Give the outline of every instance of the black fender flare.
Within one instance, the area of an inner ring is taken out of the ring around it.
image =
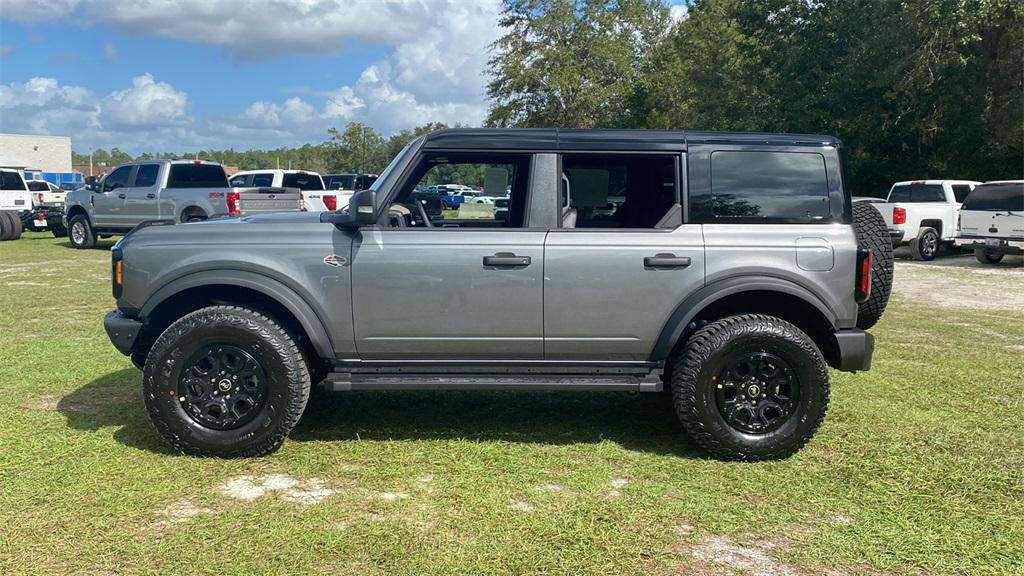
[[[146,320],[158,306],[173,296],[185,290],[204,286],[219,285],[227,285],[245,288],[258,292],[282,305],[296,318],[320,357],[326,359],[334,359],[334,349],[328,333],[321,320],[309,303],[293,290],[279,281],[262,274],[239,270],[210,270],[196,272],[180,277],[164,285],[149,297],[139,312],[139,319]]]
[[[837,328],[837,318],[835,313],[823,302],[808,289],[790,280],[769,276],[751,277],[747,276],[727,278],[705,286],[689,296],[680,303],[666,322],[656,342],[651,355],[651,361],[661,361],[666,359],[690,322],[701,312],[710,305],[726,297],[743,292],[763,291],[783,293],[800,299],[816,308],[833,328]]]

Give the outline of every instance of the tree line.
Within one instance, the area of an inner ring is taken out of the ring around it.
[[[491,104],[485,125],[496,127],[597,127],[817,133],[835,135],[844,141],[852,190],[859,195],[883,195],[892,181],[916,178],[1006,179],[1024,176],[1024,3],[1014,0],[692,0],[684,17],[675,22],[663,0],[505,0],[499,24],[505,33],[492,47],[487,92]],[[329,128],[327,142],[272,150],[207,150],[159,157],[212,159],[244,169],[295,167],[323,172],[379,172],[397,152],[415,137],[446,126],[438,122],[386,136],[363,124],[350,122],[343,130]],[[116,164],[133,158],[116,149],[93,153]]]

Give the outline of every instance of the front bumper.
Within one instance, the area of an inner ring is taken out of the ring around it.
[[[103,321],[105,329],[111,342],[118,351],[125,355],[131,355],[134,344],[143,326],[142,321],[127,316],[119,310],[112,310],[106,314]]]
[[[837,353],[835,369],[842,371],[854,372],[870,370],[874,346],[874,337],[868,332],[858,329],[843,329],[834,333],[834,340]]]

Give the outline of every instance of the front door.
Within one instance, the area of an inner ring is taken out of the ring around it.
[[[121,226],[124,218],[123,212],[126,195],[126,190],[130,182],[130,178],[135,166],[131,164],[117,168],[103,179],[100,190],[96,191],[92,194],[92,199],[93,208],[91,216],[93,225],[100,228],[117,227]]]
[[[160,168],[159,164],[140,164],[136,173],[132,186],[123,191],[126,197],[123,211],[125,223],[131,225],[148,220],[159,219],[157,178]],[[172,213],[169,217],[174,218]]]
[[[477,360],[543,359],[543,261],[546,231],[524,228],[523,221],[530,155],[460,157],[449,153],[442,156],[425,156],[406,182],[396,187],[394,197],[380,199],[389,205],[387,225],[363,228],[355,238],[352,253],[352,290],[355,345],[363,359]],[[418,185],[421,190],[441,184],[458,184],[481,189],[481,202],[430,215],[413,193]],[[495,213],[493,198],[511,197],[512,212]]]

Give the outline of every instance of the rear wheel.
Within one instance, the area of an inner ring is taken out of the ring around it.
[[[676,357],[671,368],[672,396],[678,417],[690,436],[715,457],[732,460],[764,460],[785,458],[796,452],[814,436],[826,413],[829,396],[829,382],[825,360],[811,339],[794,325],[775,317],[763,315],[743,315],[725,318],[709,324],[694,334]]]
[[[867,329],[875,325],[880,319],[885,311],[890,294],[893,280],[893,247],[886,223],[880,212],[869,203],[855,202],[853,206],[853,218],[859,247],[872,250],[872,273],[870,294],[866,301],[858,305],[857,327]]]
[[[143,385],[144,397],[151,420],[165,439],[181,452],[198,456],[243,457],[266,455],[278,449],[303,412],[310,393],[310,378],[306,362],[292,337],[273,319],[249,309],[230,306],[213,306],[191,313],[172,324],[158,337],[146,357]]]
[[[74,248],[81,249],[86,249],[94,247],[96,242],[96,238],[89,222],[89,218],[82,213],[73,217],[69,223],[69,239],[70,243]]]
[[[923,227],[916,238],[910,241],[909,245],[912,257],[916,260],[925,261],[930,261],[934,259],[938,253],[940,245],[940,238],[935,228]]]
[[[1004,254],[991,252],[981,249],[975,249],[974,254],[977,261],[983,264],[997,264],[1002,261]]]
[[[23,231],[23,227],[19,215],[12,211],[1,211],[0,216],[0,241],[7,240],[16,240],[20,238]]]

